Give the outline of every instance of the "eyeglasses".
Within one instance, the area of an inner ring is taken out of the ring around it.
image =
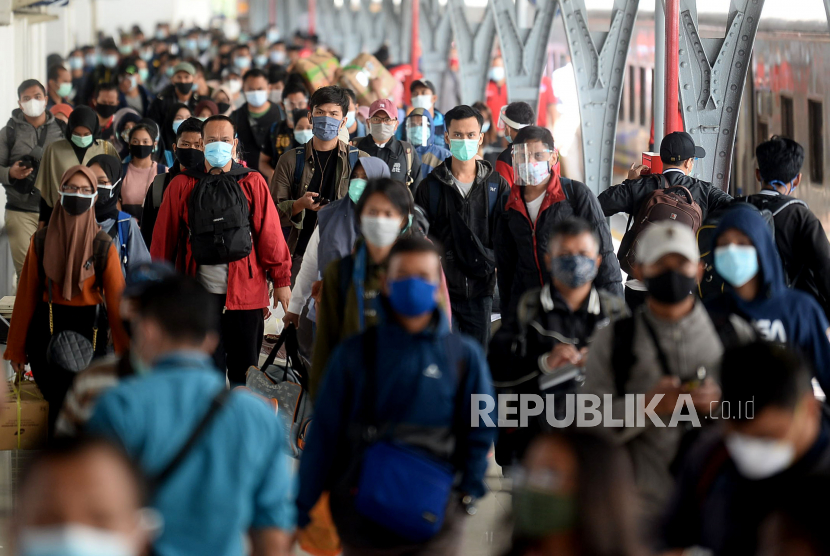
[[[66,193],[75,194],[81,193],[79,194],[89,195],[93,193],[92,187],[84,187],[80,188],[75,186],[67,185],[62,185],[61,190]]]
[[[371,123],[380,124],[389,124],[394,123],[398,121],[397,118],[391,118],[371,117],[370,120]]]

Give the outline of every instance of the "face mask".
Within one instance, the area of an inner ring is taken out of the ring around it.
[[[112,54],[102,57],[102,63],[106,68],[111,69],[116,67],[119,59],[118,56],[119,55]]]
[[[198,41],[198,46],[201,51],[207,50],[210,46],[211,44],[211,40],[208,36],[203,38],[199,38]]]
[[[500,82],[504,80],[505,76],[505,67],[491,67],[489,71],[489,79],[496,82]]]
[[[230,104],[228,103],[221,102],[216,104],[220,114],[223,114],[227,112],[230,108]]]
[[[277,65],[283,65],[285,61],[286,57],[286,53],[280,50],[270,51],[270,58],[271,62]]]
[[[676,304],[684,300],[691,295],[691,292],[695,285],[695,277],[688,277],[673,270],[669,270],[655,277],[646,279],[645,282],[650,296],[659,302],[667,304]]]
[[[313,132],[314,136],[323,141],[329,141],[334,139],[337,137],[342,120],[337,119],[325,116],[316,116],[312,118]]]
[[[84,213],[94,206],[95,200],[98,194],[94,193],[89,195],[77,193],[65,193],[61,192],[61,204],[63,208],[69,215],[76,216],[80,215]]]
[[[192,51],[196,51],[198,47],[198,43],[196,39],[189,39],[185,41],[185,49]]]
[[[401,232],[401,220],[396,218],[366,216],[361,218],[361,231],[366,240],[373,245],[379,247],[387,247],[393,244],[399,236]]]
[[[590,282],[596,277],[598,270],[595,259],[581,255],[569,255],[565,256],[556,257],[552,259],[552,274],[554,279],[559,282],[570,288],[577,288]]]
[[[156,31],[155,36],[157,40],[163,40],[167,38],[167,34],[163,29],[162,31],[161,29]]]
[[[481,132],[482,134],[486,133],[490,130],[491,126],[491,122],[487,121],[482,125],[482,128]]]
[[[149,76],[149,70],[146,68],[139,68],[138,70],[138,74],[142,82],[146,82]]]
[[[64,98],[68,97],[72,94],[73,87],[71,82],[66,82],[61,84],[58,88],[57,93],[59,97]]]
[[[88,148],[92,144],[93,140],[93,136],[91,135],[85,136],[81,136],[73,134],[71,137],[71,142],[80,148]]]
[[[205,145],[204,157],[211,167],[222,168],[228,164],[231,160],[233,146],[228,143],[218,141]]]
[[[174,134],[176,134],[180,126],[184,120],[174,120],[172,123],[172,127]]]
[[[432,95],[420,95],[412,97],[411,102],[413,108],[422,108],[428,110],[432,108],[433,104],[432,99]]]
[[[312,138],[314,136],[313,131],[309,129],[303,130],[294,130],[294,137],[298,144],[304,145],[308,143]]]
[[[414,277],[388,282],[390,304],[395,312],[405,317],[417,317],[433,311],[437,305],[435,293],[439,285],[417,277]]]
[[[576,526],[577,520],[576,502],[573,496],[562,495],[528,487],[517,487],[514,492],[513,498],[514,532],[524,538],[539,539],[549,535],[565,532],[571,530]]]
[[[417,126],[409,128],[408,133],[408,138],[413,145],[418,146],[426,146],[427,142],[425,130],[424,126]]]
[[[85,57],[85,62],[87,66],[93,66],[97,65],[98,61],[98,57],[97,54],[87,54]]]
[[[268,92],[264,90],[260,90],[256,91],[249,91],[245,93],[246,101],[252,106],[257,108],[263,106],[268,100]]]
[[[121,45],[119,49],[122,54],[126,56],[127,55],[131,54],[133,51],[133,46],[131,45]]]
[[[133,158],[134,159],[143,159],[149,157],[153,150],[153,145],[144,145],[130,144],[129,151]]]
[[[19,556],[88,556],[92,555],[109,556],[136,556],[139,552],[136,546],[121,534],[105,530],[77,524],[70,524],[48,527],[38,527],[26,529],[21,533],[19,540]]]
[[[362,195],[364,191],[367,184],[367,180],[360,178],[354,178],[350,180],[348,194],[353,203],[357,203]]]
[[[154,55],[154,53],[152,49],[146,49],[148,50],[143,50],[140,55],[141,59],[142,59],[147,62],[148,62],[153,59]]]
[[[351,111],[347,113],[346,120],[346,127],[348,128],[352,127],[355,123],[356,119],[356,115],[355,111]]]
[[[69,59],[70,70],[79,70],[83,69],[84,65],[84,58],[82,57],[74,56]]]
[[[737,433],[731,433],[726,436],[724,440],[726,447],[740,474],[749,479],[756,480],[767,478],[782,472],[791,466],[795,459],[795,447],[789,442],[771,439],[763,439]]]
[[[246,57],[241,56],[234,59],[234,65],[238,68],[242,70],[248,69],[251,63],[250,59]]]
[[[96,220],[100,222],[107,218],[117,208],[118,197],[116,194],[116,189],[117,185],[104,185],[98,184],[98,196],[95,203]]]
[[[376,124],[372,123],[370,126],[370,133],[373,138],[383,143],[387,141],[394,135],[396,128],[396,124]]]
[[[740,287],[749,282],[752,278],[758,274],[759,268],[756,247],[731,244],[726,246],[716,248],[714,252],[714,258],[715,268],[718,274],[727,282],[734,287]]]
[[[283,89],[272,89],[269,93],[269,101],[276,104],[280,103],[282,101]]]
[[[22,110],[25,115],[32,118],[36,118],[42,115],[45,111],[46,101],[42,100],[32,99],[28,101],[21,104]]]
[[[512,144],[513,142],[513,138],[505,133],[505,135],[504,136],[508,144]]]
[[[175,88],[177,92],[181,95],[185,95],[189,94],[192,90],[192,83],[179,82],[175,84]]]
[[[241,80],[234,79],[227,82],[227,86],[231,94],[236,94],[241,91],[242,85]]]
[[[130,76],[129,81],[130,79],[130,90],[135,89],[137,86],[137,76],[133,75],[134,76]]]
[[[178,148],[177,146],[175,153],[176,158],[184,168],[201,168],[204,164],[205,157],[203,151],[193,148]]]
[[[461,161],[468,161],[473,159],[478,153],[478,139],[452,139],[450,142],[450,149],[453,157]]]
[[[119,109],[117,105],[97,104],[95,108],[96,112],[103,118],[107,119],[113,116]]]
[[[519,186],[523,185],[536,186],[544,182],[550,175],[550,161],[538,162],[522,163],[516,166],[516,173],[520,178],[516,182]]]
[[[165,68],[165,74],[166,76],[171,77],[174,75],[174,67],[172,66]]]
[[[265,66],[268,62],[269,60],[268,55],[262,54],[260,54],[255,57],[255,62],[256,66],[261,68]]]

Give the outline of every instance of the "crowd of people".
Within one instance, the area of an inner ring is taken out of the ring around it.
[[[45,85],[31,78],[18,85],[19,105],[0,134],[0,179],[6,191],[6,225],[18,282],[5,356],[21,381],[30,373],[49,406],[49,444],[21,478],[11,543],[15,554],[280,555],[299,545],[312,554],[462,555],[463,531],[484,495],[491,451],[512,488],[511,517],[500,532],[510,555],[674,555],[697,546],[716,554],[825,554],[830,547],[814,508],[830,479],[830,415],[811,382],[830,393],[830,244],[819,219],[793,195],[800,183],[805,150],[793,140],[775,136],[756,147],[759,193],[738,199],[691,175],[696,160],[707,155],[685,131],[667,135],[660,146],[662,174],[633,163],[626,180],[596,196],[585,184],[562,175],[546,109],[506,100],[504,62],[494,55],[486,100],[439,111],[441,90],[417,75],[387,98],[335,84],[311,88],[296,65],[323,46],[309,35],[282,42],[270,32],[241,41],[200,29],[174,31],[162,23],[150,39],[137,29],[51,60]],[[282,313],[285,327],[273,353],[285,345],[287,363],[267,379],[284,389],[269,399],[251,385],[263,353],[265,320]],[[555,404],[579,393],[597,394],[606,424],[590,429],[551,427]],[[631,217],[616,254],[607,218],[619,212]],[[477,400],[498,396],[498,427],[485,427]],[[526,395],[547,395],[548,410],[524,417]],[[300,404],[285,411],[296,386],[309,419],[297,426]],[[674,422],[678,406],[700,417],[697,427]],[[668,427],[634,419],[634,410],[673,420]],[[512,413],[523,418],[515,427],[501,418]]]

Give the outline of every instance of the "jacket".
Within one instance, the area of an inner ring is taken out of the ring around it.
[[[101,282],[103,292],[96,287],[96,276],[91,276],[83,283],[81,293],[68,301],[63,298],[61,284],[52,283],[52,302],[57,305],[83,307],[105,304],[114,347],[117,353],[122,354],[129,348],[129,339],[122,325],[120,310],[121,294],[125,286],[125,282],[117,252],[116,247],[111,245]],[[18,284],[12,317],[13,324],[9,328],[7,346],[4,356],[6,360],[27,363],[26,340],[38,303],[47,303],[49,298],[45,282],[40,273],[40,268],[33,237],[30,241],[30,245]]]
[[[415,150],[419,156],[421,161],[421,167],[420,180],[424,179],[438,166],[445,160],[451,157],[451,153],[447,148],[435,144],[435,134],[436,130],[433,118],[428,110],[423,110],[423,117],[427,118],[430,128],[430,134],[427,140],[427,145],[421,146],[414,146]],[[409,119],[414,114],[410,113]]]
[[[772,196],[774,201],[781,204],[790,203],[774,217],[776,246],[783,263],[788,282],[798,289],[813,295],[822,307],[826,316],[830,315],[830,244],[821,222],[804,202],[768,189],[750,196],[745,199],[761,208]]]
[[[763,284],[756,299],[747,302],[739,296],[727,282],[724,287],[724,293],[707,302],[706,306],[713,315],[736,314],[753,325],[761,339],[785,343],[801,351],[812,363],[818,382],[825,391],[830,392],[830,324],[817,302],[808,294],[801,291],[787,288],[781,261],[771,232],[758,211],[738,207],[726,213],[715,232],[713,246],[721,234],[728,229],[735,228],[747,235],[756,249]]]
[[[268,190],[262,175],[257,172],[251,172],[239,178],[239,184],[250,204],[250,218],[253,241],[251,253],[245,258],[229,263],[226,308],[230,310],[260,309],[269,305],[268,278],[273,281],[275,287],[290,286],[291,258],[281,230],[274,205],[270,202]],[[188,232],[188,206],[190,196],[197,182],[195,178],[180,174],[173,179],[164,195],[155,226],[151,250],[152,259],[175,262],[178,270],[192,276],[196,276],[198,266],[192,256]]]
[[[126,213],[119,212],[118,222],[122,222],[125,217],[127,221],[127,226],[129,231],[127,239],[121,238],[117,230],[114,233],[113,243],[116,247],[118,255],[125,277],[134,269],[143,264],[151,262],[151,256],[142,236],[137,221]],[[110,233],[113,227],[117,225],[116,219],[111,218],[98,223],[104,232]],[[122,244],[126,245],[127,253],[125,258],[122,248]]]
[[[13,184],[9,174],[10,167],[24,156],[30,154],[46,133],[43,146],[44,152],[48,145],[64,138],[65,132],[56,119],[50,112],[46,112],[46,121],[40,128],[36,129],[28,122],[20,109],[15,109],[6,126],[0,129],[0,180],[6,191],[6,209],[35,213],[39,212],[40,197],[40,191],[33,186],[36,176],[24,181],[25,190],[21,190]]]
[[[622,394],[646,394],[657,384],[665,372],[661,367],[654,342],[644,323],[646,319],[655,332],[659,345],[666,357],[669,373],[683,381],[698,378],[698,368],[706,368],[707,376],[719,381],[719,366],[723,348],[717,332],[702,304],[697,302],[692,311],[678,322],[669,322],[658,319],[645,307],[635,314],[633,341],[630,348],[635,358],[623,393],[616,390],[615,373],[619,372],[613,365],[614,326],[610,326],[597,331],[586,361],[584,391],[599,396],[602,401],[598,410],[617,419],[625,418],[625,401]],[[645,425],[603,429],[626,448],[632,461],[636,484],[647,523],[659,516],[673,489],[675,481],[669,468],[678,451],[684,427],[655,427],[646,417]],[[614,396],[610,409],[605,408],[604,395]],[[669,418],[661,418],[667,425]]]
[[[137,86],[143,109],[140,111],[140,115],[144,117],[148,114],[154,96],[142,85]],[[118,93],[119,101],[119,109],[128,108],[132,108],[132,106],[128,104],[126,94],[119,89]]]
[[[259,169],[259,158],[263,141],[268,137],[271,127],[280,120],[280,107],[272,102],[268,111],[258,116],[257,121],[258,126],[257,131],[251,126],[249,106],[246,102],[243,106],[233,112],[231,116],[236,125],[238,138],[242,147],[242,152],[247,168]],[[256,137],[258,132],[261,137]]]
[[[440,310],[436,310],[433,324],[420,333],[410,334],[397,324],[383,323],[378,326],[375,359],[377,368],[375,413],[379,423],[392,422],[397,424],[395,437],[404,442],[407,434],[422,441],[420,445],[436,456],[453,462],[460,479],[457,490],[479,498],[485,494],[484,476],[487,466],[487,454],[495,436],[495,428],[470,427],[471,399],[474,394],[493,396],[493,390],[482,349],[469,338],[461,337],[461,357],[465,370],[463,378],[448,363],[446,338],[450,333],[447,319]],[[349,424],[357,422],[365,381],[366,363],[363,334],[347,339],[333,354],[315,409],[314,423],[299,468],[298,528],[308,524],[308,513],[322,493],[341,482],[350,466],[360,454],[348,434]],[[463,407],[456,407],[457,390],[463,388]],[[447,435],[453,432],[455,448],[447,442]],[[459,427],[454,424],[459,415],[466,426]],[[431,367],[439,372],[424,373]]]
[[[180,102],[176,94],[175,85],[171,84],[162,89],[150,105],[146,117],[158,123],[160,128],[167,119],[168,113],[173,105]],[[203,98],[194,90],[185,104],[193,111],[198,103]],[[161,130],[162,137],[166,137],[167,130]]]
[[[408,143],[391,137],[382,149],[377,145],[371,135],[369,135],[357,141],[356,147],[369,155],[385,161],[390,168],[391,178],[407,185],[414,194],[421,180],[421,160],[416,150]],[[412,180],[411,185],[407,177]],[[409,149],[409,155],[406,154]]]
[[[315,166],[312,140],[304,146],[306,161],[299,184],[294,184],[294,176],[296,165],[296,149],[287,150],[279,159],[269,185],[270,192],[279,214],[281,227],[292,227],[288,240],[289,245],[294,246],[299,238],[299,233],[303,226],[305,210],[292,217],[293,202],[303,196],[310,185]],[[338,155],[336,175],[340,177],[339,183],[335,189],[335,200],[347,195],[351,172],[349,165],[349,145],[341,141],[338,144]],[[364,152],[360,151],[359,157],[369,156]]]
[[[41,208],[44,204],[50,209],[60,202],[60,181],[65,171],[71,167],[79,164],[77,156],[69,140],[61,139],[53,142],[46,147],[36,181],[35,186],[40,192],[42,200]],[[108,141],[98,139],[86,150],[82,164],[86,165],[90,159],[100,154],[106,154],[118,157],[115,147]],[[48,217],[44,220],[48,222]]]
[[[496,224],[495,247],[502,318],[508,320],[515,314],[516,304],[523,293],[533,288],[537,288],[550,282],[550,272],[545,263],[551,229],[567,217],[578,216],[590,222],[600,238],[599,249],[602,259],[594,285],[614,295],[623,295],[619,263],[615,255],[610,231],[596,197],[583,183],[564,178],[555,179],[556,173],[550,180],[535,223],[531,222],[522,193],[524,188],[518,185],[513,186],[504,212]]]
[[[507,202],[509,189],[503,178],[494,173],[491,166],[485,161],[477,160],[477,177],[467,197],[463,197],[454,183],[451,171],[451,159],[447,159],[432,172],[415,193],[415,202],[426,217],[429,224],[429,238],[443,247],[445,252],[442,262],[451,298],[470,299],[493,295],[496,281],[496,272],[484,278],[467,277],[457,265],[453,253],[454,245],[450,218],[452,214],[458,214],[486,248],[493,249],[497,222]],[[493,211],[489,211],[488,181],[498,183],[497,201]],[[441,192],[437,204],[437,213],[433,214],[431,207],[431,193],[434,189]]]
[[[511,188],[514,186],[513,157],[513,144],[507,146],[498,156],[495,166],[496,170],[505,180],[509,184]]]

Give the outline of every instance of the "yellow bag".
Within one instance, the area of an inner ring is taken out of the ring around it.
[[[301,549],[315,556],[337,556],[343,551],[330,510],[329,499],[329,492],[324,492],[309,514],[311,521],[306,527],[298,532],[298,541]]]

